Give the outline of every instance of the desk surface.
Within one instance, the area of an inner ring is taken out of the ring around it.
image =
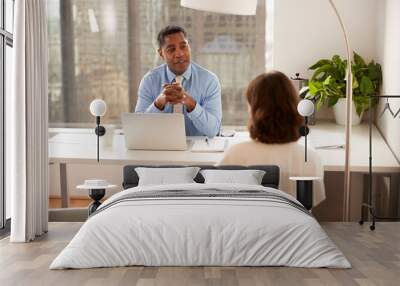
[[[146,165],[155,164],[161,165],[172,164],[182,165],[195,164],[201,165],[212,164],[217,164],[223,158],[223,153],[196,153],[189,150],[185,151],[158,151],[126,150],[123,136],[117,132],[114,137],[113,146],[100,149],[100,162],[103,164],[142,164]],[[64,131],[55,135],[49,139],[49,156],[50,162],[61,163],[81,163],[83,164],[96,162],[96,138],[92,129],[74,129],[70,130],[66,129],[62,130],[57,129],[56,132]],[[364,124],[352,127],[351,153],[351,170],[355,172],[368,172],[369,149],[368,130],[368,125]],[[373,148],[373,172],[400,172],[400,166],[375,126],[374,125],[372,138]],[[343,138],[344,143],[344,127],[333,123],[321,122],[316,125],[311,127],[311,131],[309,137],[311,146],[314,142],[320,142],[322,137],[324,141],[338,142],[338,138]],[[322,149],[316,149],[322,159],[324,167],[326,171],[344,171],[344,148],[326,150]],[[249,139],[247,132],[237,132],[233,138],[228,138],[229,146]]]
[[[362,124],[357,126],[352,126],[350,158],[351,171],[358,172],[368,172],[369,164],[369,128],[368,124]],[[372,127],[372,159],[373,171],[385,173],[400,172],[400,167],[399,163],[375,126]],[[322,137],[324,142],[332,141],[333,142],[338,142],[342,139],[344,144],[345,128],[343,126],[332,123],[325,122],[311,127],[310,140],[316,139],[316,141],[320,141]],[[331,149],[327,150],[323,149],[316,149],[322,159],[324,167],[326,171],[343,171],[344,169],[345,154],[344,149]]]

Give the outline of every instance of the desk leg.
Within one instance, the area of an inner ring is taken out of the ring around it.
[[[67,183],[67,176],[66,163],[60,163],[60,181],[61,199],[61,207],[64,208],[68,208],[69,204],[68,188]]]

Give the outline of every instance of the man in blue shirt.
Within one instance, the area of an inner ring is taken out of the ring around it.
[[[220,129],[222,116],[221,105],[221,89],[219,81],[216,75],[197,64],[191,61],[191,51],[185,30],[178,26],[167,26],[159,32],[157,40],[159,45],[158,53],[165,62],[165,64],[155,68],[147,73],[141,81],[138,92],[138,99],[135,112],[165,113],[180,112],[184,113],[186,133],[187,136],[205,136],[212,137],[218,134]]]

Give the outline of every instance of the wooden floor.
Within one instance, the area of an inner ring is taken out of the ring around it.
[[[190,285],[225,285],[229,286],[240,285],[246,286],[279,285],[400,285],[400,222],[377,223],[377,229],[373,232],[369,230],[368,225],[360,226],[355,223],[322,223],[324,228],[332,239],[344,253],[352,264],[353,268],[348,270],[332,269],[312,269],[281,267],[131,267],[76,270],[48,270],[49,264],[79,229],[82,223],[50,223],[49,233],[41,238],[31,243],[23,244],[9,243],[8,238],[0,240],[0,285],[4,286],[13,285],[66,285],[70,286],[79,285],[133,285],[142,286],[165,285],[169,286]]]

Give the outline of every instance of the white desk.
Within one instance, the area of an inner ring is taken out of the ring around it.
[[[124,165],[130,164],[155,165],[165,165],[169,164],[184,165],[194,164],[199,165],[213,165],[219,163],[224,153],[196,153],[189,151],[158,151],[126,150],[123,135],[116,133],[112,147],[100,148],[100,163]],[[73,129],[71,133],[59,133],[49,139],[49,163],[60,163],[60,173],[62,204],[63,208],[68,205],[68,198],[66,180],[66,164],[73,163],[90,163],[97,164],[96,155],[96,139],[93,129],[83,129],[79,130]],[[369,149],[368,140],[368,125],[363,124],[352,128],[351,160],[351,172],[368,172]],[[400,172],[400,166],[376,128],[373,127],[373,172],[392,173]],[[344,137],[344,127],[328,122],[319,122],[318,125],[312,126],[309,138],[311,142],[317,138],[323,138],[335,140],[340,136]],[[344,171],[344,149],[323,150],[319,149],[317,151],[322,158],[325,171]],[[232,138],[228,138],[229,146],[249,139],[247,132],[239,132]]]
[[[100,163],[105,164],[143,164],[145,165],[156,164],[160,165],[171,164],[183,165],[188,164],[197,164],[204,165],[209,164],[213,165],[222,160],[223,152],[215,153],[191,152],[190,150],[182,151],[157,151],[135,150],[127,150],[125,146],[124,136],[119,134],[115,134],[112,147],[100,148]],[[96,135],[92,134],[79,133],[73,134],[62,133],[56,135],[49,140],[49,154],[50,162],[57,163],[97,163]],[[197,138],[189,137],[192,140],[201,140]]]
[[[352,172],[368,172],[369,164],[369,128],[368,124],[362,124],[357,126],[352,127],[351,141],[350,162]],[[372,157],[373,173],[393,173],[400,172],[400,166],[390,149],[375,126],[373,126],[372,133]],[[324,122],[310,127],[310,142],[315,138],[325,138],[324,141],[337,141],[338,137],[342,137],[344,141],[344,127],[331,122]],[[344,149],[331,149],[327,150],[321,149],[316,149],[322,159],[325,171],[344,171],[345,154]]]

